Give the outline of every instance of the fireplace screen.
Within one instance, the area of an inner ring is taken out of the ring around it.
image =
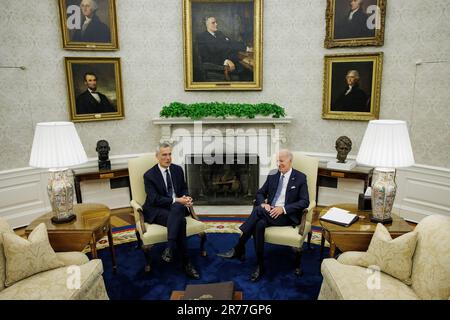
[[[194,204],[201,205],[251,205],[255,197],[259,184],[259,159],[257,155],[251,154],[236,154],[232,155],[186,155],[186,170],[187,182],[190,194],[194,200]]]

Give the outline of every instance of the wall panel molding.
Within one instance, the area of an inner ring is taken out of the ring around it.
[[[436,213],[450,216],[450,169],[422,165],[416,165],[409,168],[398,170],[397,179],[398,190],[393,210],[406,219],[418,222],[425,216]],[[4,171],[0,171],[0,217],[4,218],[15,228],[28,225],[33,219],[50,210],[46,188],[48,177],[46,169],[36,169],[27,167]],[[323,197],[329,197],[331,202],[347,202],[352,198],[348,191],[353,191],[353,186],[344,187],[343,195],[327,194],[326,190],[322,190]],[[110,157],[113,165],[126,165],[129,159],[139,156],[144,154],[130,154]],[[304,152],[308,155],[318,157],[323,164],[335,158],[335,154],[324,153]],[[97,158],[90,158],[89,162],[79,167],[96,169],[97,165]]]

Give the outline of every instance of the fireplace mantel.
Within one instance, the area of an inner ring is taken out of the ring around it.
[[[211,117],[195,120],[183,117],[177,118],[156,118],[152,119],[152,124],[161,126],[160,138],[160,142],[167,141],[172,141],[172,134],[175,127],[182,127],[187,128],[192,127],[198,124],[210,128],[212,125],[222,129],[227,128],[236,128],[263,127],[269,129],[277,129],[276,139],[282,143],[286,142],[285,133],[285,126],[292,122],[292,117],[275,118],[259,116],[254,118],[241,118],[237,117],[221,118],[215,118]]]
[[[280,124],[290,124],[292,121],[292,117],[275,118],[269,117],[256,117],[251,119],[247,118],[230,117],[225,119],[221,118],[205,118],[197,120],[193,120],[189,118],[155,118],[152,120],[153,124],[158,125],[194,125],[195,122],[201,121],[203,125],[214,124],[271,124],[275,125]]]

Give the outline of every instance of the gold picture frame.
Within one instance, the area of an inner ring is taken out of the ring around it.
[[[334,55],[325,55],[324,61],[323,102],[322,119],[328,119],[351,120],[360,120],[364,121],[378,119],[379,117],[383,55],[382,51],[377,53],[342,54]]]
[[[71,50],[109,51],[119,50],[115,0],[104,0],[88,1],[81,7],[82,0],[58,0],[63,49]]]
[[[124,115],[121,75],[120,58],[115,58],[97,57],[93,58],[85,57],[65,57],[65,66],[68,86],[69,106],[70,117],[73,122],[78,122],[123,119]]]
[[[185,91],[208,90],[262,90],[262,58],[263,0],[183,0],[184,67]]]
[[[324,43],[325,48],[342,47],[373,46],[382,46],[384,42],[386,7],[387,0],[365,0],[359,8],[359,2],[355,1],[351,2],[348,0],[327,0],[326,19],[326,35]]]

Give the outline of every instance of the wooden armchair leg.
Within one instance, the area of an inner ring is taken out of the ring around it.
[[[136,246],[135,249],[141,249],[142,247],[142,241],[140,235],[140,234],[137,229],[135,232],[137,240]]]
[[[308,234],[307,242],[308,250],[311,250],[311,244],[312,232],[311,230]]]
[[[295,255],[296,253],[295,262],[295,273],[297,276],[301,276],[303,275],[303,271],[301,267],[301,263],[302,253],[303,250],[300,248],[295,248]]]
[[[150,252],[151,252],[152,245],[142,245],[143,253],[144,251],[145,261],[145,272],[147,273],[151,271],[151,256]]]
[[[204,247],[205,245],[206,238],[206,234],[207,233],[203,232],[199,234],[200,240],[200,252],[201,256],[206,257],[207,255],[207,253]]]

